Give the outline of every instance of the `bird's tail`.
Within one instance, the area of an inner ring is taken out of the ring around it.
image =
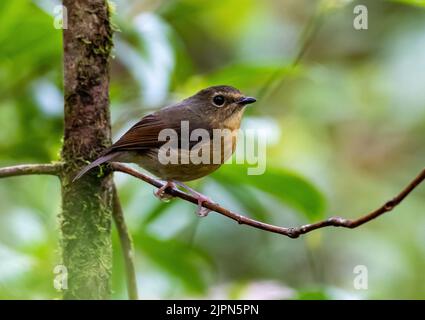
[[[93,168],[99,165],[111,160],[117,156],[119,154],[117,153],[111,153],[100,157],[88,165],[83,168],[74,178],[72,182],[74,182],[80,178],[86,173]]]

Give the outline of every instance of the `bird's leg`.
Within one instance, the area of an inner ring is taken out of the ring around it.
[[[171,199],[173,196],[170,195],[165,192],[167,188],[173,189],[177,188],[176,187],[175,183],[171,181],[166,181],[166,183],[155,192],[154,193],[155,196],[162,201],[166,201]]]
[[[214,202],[208,197],[200,193],[183,183],[179,181],[174,181],[177,185],[184,188],[185,189],[192,195],[197,199],[198,203],[196,214],[200,217],[206,217],[211,210],[208,209],[202,206],[205,202],[214,204]]]

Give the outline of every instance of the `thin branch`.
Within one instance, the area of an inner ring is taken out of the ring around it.
[[[13,166],[0,168],[0,178],[4,178],[9,177],[27,175],[53,175],[57,176],[60,174],[62,167],[62,163],[54,163],[52,164],[29,164]]]
[[[282,70],[278,70],[271,75],[270,77],[260,89],[257,95],[258,99],[265,100],[275,92],[282,87],[285,82],[290,71],[296,68],[300,62],[307,52],[309,48],[313,42],[323,24],[323,13],[319,11],[312,15],[302,31],[301,40],[298,50],[292,61],[289,65],[289,70],[286,70],[286,74],[281,75]]]
[[[339,217],[332,217],[316,223],[308,224],[298,227],[281,227],[257,221],[244,216],[229,210],[217,204],[209,203],[204,203],[204,207],[221,214],[242,224],[267,231],[284,235],[293,238],[298,238],[300,235],[305,234],[314,230],[330,226],[348,228],[352,229],[370,221],[383,214],[392,210],[410,194],[419,184],[425,180],[425,168],[420,174],[413,180],[395,197],[387,202],[377,209],[357,219],[352,220]],[[158,188],[162,187],[164,184],[157,180],[119,163],[112,163],[111,165],[114,171],[122,172],[131,175],[148,183]],[[167,189],[166,192],[171,195],[182,199],[192,203],[197,204],[196,198],[177,189]]]
[[[125,221],[123,212],[115,184],[113,186],[113,218],[119,235],[125,266],[126,271],[127,289],[128,295],[130,300],[137,300],[138,298],[136,275],[134,264],[134,254],[133,245],[130,233],[128,231]]]

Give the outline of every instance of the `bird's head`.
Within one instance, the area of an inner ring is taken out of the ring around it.
[[[233,87],[224,85],[214,86],[203,89],[191,97],[186,100],[191,106],[192,110],[202,116],[214,123],[223,125],[232,129],[236,129],[239,128],[240,122],[245,106],[256,102],[255,98],[245,96],[237,89]]]

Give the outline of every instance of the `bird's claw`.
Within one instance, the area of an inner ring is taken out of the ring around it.
[[[154,191],[154,195],[160,200],[164,202],[168,202],[174,197],[166,192],[167,189],[175,189],[176,187],[174,183],[170,181],[167,181],[165,184],[156,191]]]
[[[200,217],[206,217],[211,210],[207,208],[203,207],[204,202],[205,203],[214,204],[214,202],[208,197],[201,194],[196,194],[195,196],[198,202],[198,204],[196,214]]]
[[[215,204],[210,198],[198,192],[190,187],[179,181],[174,180],[173,182],[167,182],[167,184],[172,185],[174,189],[175,185],[176,184],[185,189],[196,198],[197,202],[197,207],[196,214],[200,217],[206,217],[211,210],[203,206],[204,203],[213,204]],[[166,189],[164,184],[163,188]]]

